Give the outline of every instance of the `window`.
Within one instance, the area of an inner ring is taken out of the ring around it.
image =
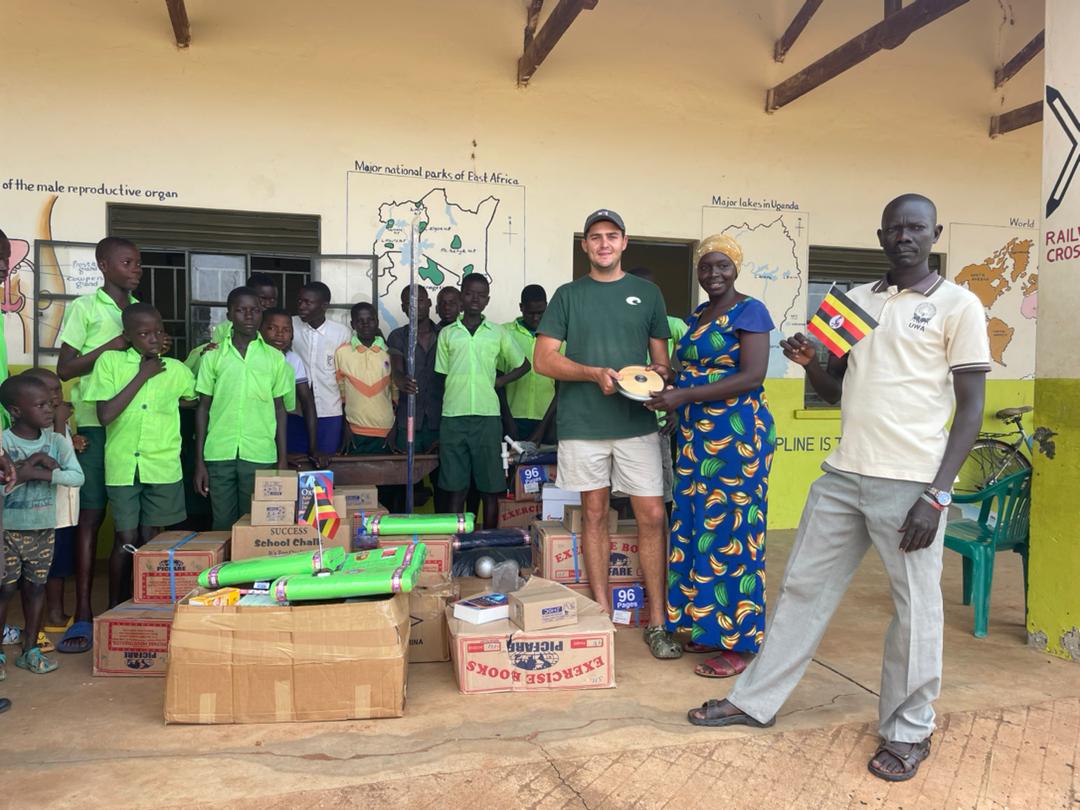
[[[807,294],[807,322],[812,317],[831,288],[835,288],[845,293],[856,286],[877,281],[887,273],[889,266],[887,259],[881,250],[815,246],[811,245],[809,249],[809,278]],[[806,379],[804,399],[806,408],[825,408],[834,407],[820,398]],[[818,362],[824,367],[828,364],[829,351],[811,336],[817,350]],[[943,272],[943,255],[934,253],[929,258],[930,269],[938,272]]]

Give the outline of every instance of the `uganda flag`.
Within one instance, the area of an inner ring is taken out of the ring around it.
[[[843,357],[858,342],[879,325],[867,312],[834,287],[829,292],[807,326],[808,330],[824,344],[834,356]]]

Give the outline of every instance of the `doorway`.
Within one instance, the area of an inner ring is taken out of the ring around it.
[[[694,242],[632,237],[622,258],[622,268],[628,272],[637,268],[646,268],[650,270],[656,283],[661,289],[669,315],[684,318],[692,311],[694,298],[694,282],[692,264]],[[589,265],[587,257],[580,247],[581,233],[575,235],[573,247],[573,275],[575,279],[589,273]]]

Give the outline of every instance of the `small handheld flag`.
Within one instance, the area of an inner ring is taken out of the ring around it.
[[[869,334],[879,324],[870,315],[834,286],[830,290],[815,313],[807,324],[807,329],[825,345],[834,356],[842,357],[848,353],[853,346]]]

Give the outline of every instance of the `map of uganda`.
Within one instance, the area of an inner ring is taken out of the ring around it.
[[[743,250],[743,263],[737,283],[738,290],[762,301],[769,310],[776,328],[770,337],[770,358],[767,377],[801,377],[801,372],[796,365],[787,361],[778,345],[782,337],[804,329],[806,318],[806,285],[809,249],[808,240],[808,215],[803,212],[781,212],[766,210],[705,206],[702,215],[702,237],[722,232],[735,239]]]
[[[950,260],[963,262],[953,281],[976,294],[985,309],[991,357],[994,364],[990,377],[1017,379],[1031,377],[1034,372],[1035,325],[1037,311],[1038,271],[1033,262],[1034,233],[1016,233],[1011,229],[957,224],[950,235]]]
[[[524,277],[524,190],[520,187],[463,182],[442,183],[437,186],[415,179],[350,172],[348,186],[349,250],[373,254],[377,258],[379,313],[385,328],[391,329],[405,322],[400,306],[401,290],[408,286],[411,265],[419,283],[425,287],[433,300],[442,286],[458,286],[465,274],[482,273],[493,285],[491,317],[503,318],[496,303],[501,297],[494,288],[503,283],[516,291]],[[506,320],[516,313],[507,312]]]

